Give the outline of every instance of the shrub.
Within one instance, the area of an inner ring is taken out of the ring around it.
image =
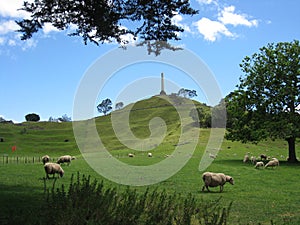
[[[226,224],[227,222],[230,206],[224,208],[220,206],[219,201],[207,202],[197,200],[190,194],[183,196],[175,193],[169,194],[165,191],[161,191],[155,190],[151,191],[148,189],[143,193],[138,193],[136,190],[129,187],[124,191],[119,191],[115,188],[104,188],[103,182],[91,181],[90,177],[82,176],[78,174],[75,182],[73,175],[72,177],[69,189],[66,191],[64,186],[55,189],[53,184],[52,190],[46,189],[45,203],[40,211],[39,220],[35,223],[42,224],[53,224],[57,225],[62,224],[66,225],[80,224],[123,225],[138,225],[142,224],[153,225],[178,225],[201,224]]]

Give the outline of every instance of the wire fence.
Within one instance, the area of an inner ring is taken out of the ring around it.
[[[36,163],[40,163],[42,162],[42,158],[41,157],[31,156],[33,157],[27,156],[13,156],[3,155],[2,158],[2,164],[12,164],[10,163],[19,164],[25,164],[29,163],[33,164]]]

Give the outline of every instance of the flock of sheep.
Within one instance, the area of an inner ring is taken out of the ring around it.
[[[255,164],[254,168],[266,168],[271,167],[273,168],[279,166],[279,160],[276,158],[271,158],[271,161],[268,156],[264,154],[261,154],[260,157],[261,161],[257,161],[257,158],[259,157],[251,156],[250,158],[249,154],[251,153],[247,152],[249,153],[245,154],[243,161],[244,163],[248,163],[251,162],[254,166]]]
[[[226,175],[223,173],[203,172],[202,177],[204,184],[202,191],[206,190],[205,189],[206,187],[207,191],[210,191],[208,187],[215,187],[220,186],[220,192],[224,191],[223,190],[223,186],[228,182],[232,185],[234,184],[234,179],[230,176]],[[271,158],[262,153],[260,156],[260,161],[257,160],[259,157],[251,156],[250,158],[249,151],[244,157],[243,162],[246,163],[252,163],[256,169],[261,168],[266,168],[270,167],[274,168],[279,166],[279,160],[276,158]]]
[[[60,164],[67,163],[68,165],[70,164],[72,160],[76,159],[74,156],[66,155],[59,157],[56,163],[54,162],[50,162],[50,157],[47,155],[45,155],[42,157],[42,161],[44,165],[44,167],[46,174],[46,178],[49,179],[49,174],[52,174],[54,179],[55,174],[59,174],[60,177],[63,177],[64,173],[64,171],[62,168]]]
[[[203,192],[206,188],[208,192],[210,187],[215,187],[220,186],[220,192],[223,192],[223,187],[227,182],[234,186],[234,179],[230,176],[223,173],[205,172],[201,175],[204,183],[202,190]],[[49,179],[49,174],[52,174],[54,179],[55,174],[60,174],[58,175],[63,178],[64,172],[60,164],[66,163],[69,165],[72,160],[76,159],[74,156],[66,155],[59,157],[56,163],[54,162],[50,162],[50,156],[46,155],[42,157],[42,160],[46,174],[46,178]],[[275,168],[273,167],[279,166],[279,160],[276,158],[271,158],[265,165],[265,162],[270,158],[263,154],[260,155],[261,161],[257,161],[257,157],[253,156],[249,157],[249,152],[244,156],[243,163],[251,163],[256,166],[253,168],[266,168],[270,167]],[[134,153],[129,153],[127,157],[134,157]],[[152,157],[152,153],[148,153],[148,157]]]

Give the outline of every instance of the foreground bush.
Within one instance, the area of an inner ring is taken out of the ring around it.
[[[31,220],[23,222],[32,224],[79,225],[91,224],[108,225],[178,225],[201,224],[221,225],[227,223],[230,205],[224,208],[219,205],[220,201],[208,202],[198,201],[190,194],[184,197],[177,194],[169,194],[164,191],[155,190],[151,192],[148,188],[144,193],[139,193],[135,190],[128,188],[123,191],[119,191],[115,188],[105,188],[103,182],[91,181],[90,177],[82,176],[78,174],[75,182],[72,175],[70,186],[67,191],[63,185],[59,189],[54,186],[50,191],[45,186],[45,200],[40,209],[34,212],[34,216],[30,216]],[[21,223],[23,221],[13,221]]]

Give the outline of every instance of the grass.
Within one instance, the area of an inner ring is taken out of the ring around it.
[[[223,193],[218,192],[219,188],[211,188],[212,192],[201,192],[202,185],[201,172],[197,170],[210,134],[210,129],[201,129],[197,148],[189,161],[178,173],[166,180],[148,187],[152,190],[165,190],[169,193],[177,192],[183,195],[192,194],[198,199],[204,201],[221,199],[221,204],[227,205],[233,201],[230,213],[229,224],[271,224],[271,220],[276,224],[300,224],[300,210],[298,206],[300,199],[300,192],[298,182],[300,164],[289,164],[284,162],[287,155],[287,143],[281,140],[261,142],[257,145],[251,144],[244,144],[224,140],[217,157],[206,171],[223,172],[232,176],[235,180],[235,185],[225,184]],[[45,122],[33,123],[27,122],[20,124],[0,124],[0,137],[4,137],[4,142],[0,142],[0,157],[4,156],[13,157],[17,156],[40,157],[45,154],[50,155],[54,160],[61,155],[66,154],[74,155],[78,158],[69,166],[63,165],[65,176],[57,180],[55,185],[59,186],[63,185],[69,187],[71,176],[79,171],[84,174],[103,182],[105,186],[117,188],[117,190],[125,190],[126,186],[114,183],[104,178],[93,170],[82,157],[74,137],[71,123],[51,123]],[[110,124],[110,116],[96,118],[97,129],[101,138],[112,155],[121,161],[133,165],[149,165],[157,163],[165,159],[165,155],[173,152],[174,146],[179,143],[178,115],[168,107],[161,107],[162,111],[151,109],[145,109],[149,103],[145,100],[138,103],[135,107],[144,110],[136,110],[137,114],[132,114],[130,119],[136,135],[145,138],[149,133],[148,123],[153,116],[158,116],[164,118],[168,117],[167,128],[167,135],[161,144],[154,149],[152,158],[147,158],[147,152],[137,151],[134,158],[126,157],[130,150],[117,139]],[[3,163],[0,158],[0,223],[19,213],[30,211],[39,206],[43,198],[45,189],[44,180],[45,175],[42,164],[38,162],[33,163],[15,162]],[[280,159],[280,167],[273,169],[254,169],[253,165],[242,163],[243,155],[248,152],[258,157],[262,152]],[[129,187],[140,192],[145,191],[147,187]],[[47,188],[52,187],[54,179],[46,180]],[[160,99],[155,103],[155,99],[151,99],[151,104],[166,104]],[[11,146],[17,145],[17,150],[12,153]],[[299,149],[299,142],[296,142],[296,149]],[[190,131],[197,128],[189,126]]]

